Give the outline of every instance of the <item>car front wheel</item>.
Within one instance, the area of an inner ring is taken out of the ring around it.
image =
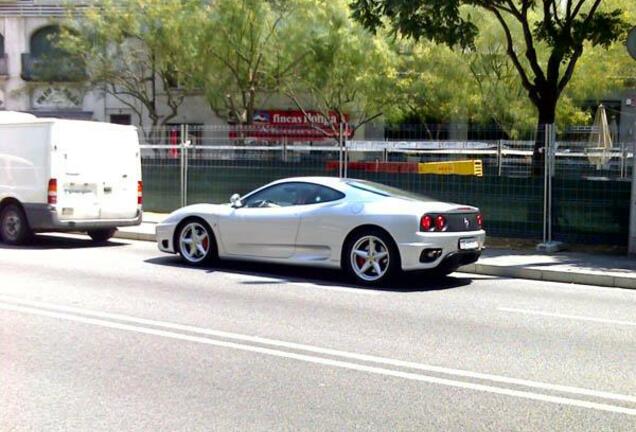
[[[395,276],[399,272],[400,264],[400,258],[396,247],[392,239],[387,234],[380,230],[368,230],[353,236],[348,240],[343,257],[343,267],[348,274],[357,282],[364,285],[380,285],[386,282]]]
[[[197,220],[189,220],[182,224],[177,232],[177,239],[178,251],[183,260],[190,265],[201,265],[212,260],[216,255],[216,243],[212,233],[208,226],[204,222]]]

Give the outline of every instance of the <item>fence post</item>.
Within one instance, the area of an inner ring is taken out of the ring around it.
[[[636,255],[636,139],[635,139],[632,146],[632,183],[630,205],[630,223],[629,238],[628,253],[632,255]]]
[[[502,173],[502,140],[500,139],[498,140],[497,141],[497,157],[496,155],[497,161],[497,166],[498,176],[501,177]]]
[[[181,207],[187,206],[188,200],[187,201],[188,189],[188,153],[187,128],[186,130],[187,125],[181,125],[180,138],[180,146],[179,144],[180,151],[181,177],[180,181],[181,185]]]
[[[343,124],[341,120],[339,123],[338,137],[339,151],[339,178],[343,178],[347,175],[345,173],[346,167],[346,155],[343,130]]]
[[[544,124],[544,144],[545,142],[544,151],[544,190],[543,213],[543,245],[548,243],[548,210],[549,184],[549,175],[548,171],[549,169],[548,146],[548,126]]]
[[[180,153],[180,180],[179,178],[180,184],[180,203],[181,207],[185,207],[184,199],[185,173],[184,150],[183,152],[184,146],[182,140],[179,145]]]
[[[557,252],[563,248],[563,244],[557,241],[553,241],[552,236],[552,223],[553,193],[552,182],[555,169],[556,147],[556,132],[553,124],[545,124],[544,129],[544,189],[543,242],[537,246],[537,250],[549,253]]]
[[[621,179],[626,178],[627,173],[626,166],[626,149],[625,144],[621,139],[620,148],[620,177]]]
[[[184,176],[184,206],[188,205],[188,181],[189,175],[188,177],[189,164],[188,159],[189,145],[189,141],[185,141],[183,146],[184,148]]]
[[[283,162],[287,162],[288,158],[287,145],[287,136],[283,136],[282,139],[282,160]]]

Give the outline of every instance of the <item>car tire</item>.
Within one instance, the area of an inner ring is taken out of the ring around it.
[[[361,230],[349,236],[343,248],[342,267],[349,277],[359,284],[367,286],[377,286],[385,284],[395,278],[400,272],[401,265],[399,252],[392,238],[384,230],[370,228],[370,229]]]
[[[117,230],[116,228],[111,228],[109,229],[103,229],[89,230],[87,233],[91,238],[94,242],[100,243],[104,243],[113,237]]]
[[[201,266],[209,263],[216,259],[217,255],[217,246],[215,237],[213,231],[205,221],[197,218],[189,219],[182,222],[175,231],[175,243],[176,249],[184,262],[193,266]]]
[[[30,228],[25,214],[23,210],[19,205],[13,204],[8,204],[0,213],[0,240],[1,240],[10,245],[20,245],[29,241],[33,234]]]

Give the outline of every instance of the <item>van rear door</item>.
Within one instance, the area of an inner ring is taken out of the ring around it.
[[[58,184],[57,212],[60,220],[88,220],[133,219],[137,214],[137,182],[141,179],[138,138],[134,128],[103,123],[72,121],[60,121],[57,126],[57,169],[54,170],[57,176]]]

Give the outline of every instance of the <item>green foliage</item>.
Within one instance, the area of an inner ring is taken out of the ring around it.
[[[197,57],[200,62],[195,74],[203,87],[210,106],[219,117],[236,124],[252,124],[254,110],[267,104],[269,100],[293,74],[294,70],[306,59],[308,53],[303,36],[309,2],[304,0],[275,1],[255,0],[218,0],[201,9],[195,25],[202,29],[202,37],[197,50]]]
[[[201,2],[193,0],[104,0],[86,9],[79,15],[71,8],[59,42],[63,49],[82,59],[87,68],[87,80],[90,85],[100,87],[129,107],[138,117],[139,123],[143,124],[142,117],[149,116],[153,128],[168,121],[176,116],[184,97],[183,88],[187,88],[190,82],[187,72],[195,63],[193,47],[198,46],[197,33],[192,31],[191,23],[194,12]],[[179,89],[174,87],[178,79]],[[160,96],[163,104],[158,104]]]
[[[86,67],[86,86],[99,86],[131,108],[139,118],[149,117],[154,128],[174,119],[188,91],[203,92],[215,114],[230,123],[251,124],[255,109],[295,104],[299,109],[350,114],[354,128],[383,113],[390,122],[408,118],[432,122],[446,122],[459,119],[486,124],[496,123],[513,137],[551,116],[539,114],[554,111],[558,124],[589,122],[589,116],[579,108],[580,102],[599,100],[636,79],[636,63],[627,54],[623,45],[625,22],[636,22],[636,4],[633,0],[531,1],[353,0],[353,14],[346,0],[104,0],[76,15],[69,14],[58,46]],[[54,74],[63,67],[52,67]]]
[[[460,47],[476,49],[477,33],[476,29],[493,22],[502,30],[506,54],[510,60],[530,100],[537,109],[539,123],[554,123],[559,99],[573,76],[576,65],[586,46],[607,48],[620,39],[627,27],[622,10],[617,6],[601,7],[602,0],[561,1],[553,0],[536,1],[532,0],[509,1],[455,0],[444,2],[437,0],[354,0],[352,4],[353,16],[369,29],[376,30],[386,25],[395,33],[416,40],[431,40],[455,48]],[[489,19],[479,21],[479,14],[470,14],[475,10],[487,15]]]
[[[385,18],[389,20],[394,32],[416,40],[425,39],[454,46],[459,45],[464,48],[472,45],[478,32],[476,25],[461,14],[460,9],[464,2],[456,0],[429,0],[425,1],[403,0],[357,0],[353,2],[353,17],[366,27],[374,31],[383,26]]]
[[[312,2],[305,33],[306,43],[309,50],[305,62],[297,68],[294,79],[287,82],[283,89],[298,108],[316,110],[322,113],[325,119],[329,118],[329,113],[337,113],[336,122],[344,118],[345,113],[350,115],[350,126],[354,131],[363,124],[381,115],[390,99],[391,85],[396,74],[392,67],[394,55],[383,37],[374,36],[348,17],[349,11],[345,0],[316,0]],[[340,124],[331,124],[332,128],[337,129]]]

